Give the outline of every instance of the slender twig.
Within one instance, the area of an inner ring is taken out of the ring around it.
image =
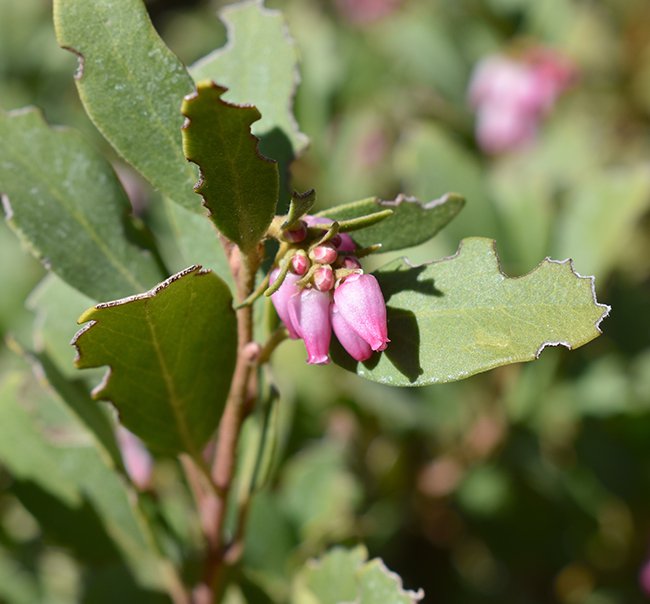
[[[217,543],[208,541],[208,547],[204,568],[203,585],[195,592],[197,600],[208,596],[214,599],[214,595],[223,589],[224,564],[226,560],[226,544],[224,529],[228,500],[236,465],[236,450],[242,424],[248,411],[252,406],[249,401],[255,398],[254,388],[255,366],[246,350],[247,345],[253,340],[252,306],[240,306],[236,311],[237,321],[238,347],[236,363],[223,415],[220,422],[212,469],[212,480],[220,496],[214,499],[213,528]],[[236,249],[230,255],[231,269],[236,282],[238,301],[244,301],[254,289],[256,271],[259,265],[259,255],[256,250],[252,253],[240,257]]]

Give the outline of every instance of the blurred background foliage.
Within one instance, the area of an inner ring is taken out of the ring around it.
[[[311,140],[310,150],[293,167],[293,184],[299,191],[315,186],[321,208],[375,194],[389,200],[402,191],[428,201],[452,189],[467,196],[467,209],[436,239],[407,253],[416,263],[454,253],[460,238],[474,235],[496,237],[505,270],[514,276],[531,270],[543,257],[572,258],[579,274],[595,275],[598,298],[614,307],[602,337],[580,350],[546,349],[536,363],[506,367],[457,383],[414,390],[380,387],[333,367],[308,367],[299,343],[283,344],[274,365],[282,396],[277,409],[277,458],[271,484],[253,500],[240,588],[229,593],[233,602],[287,601],[293,573],[307,557],[321,554],[329,545],[363,543],[403,577],[406,587],[426,589],[426,603],[635,604],[646,599],[638,576],[650,554],[650,5],[644,0],[409,0],[397,1],[269,0],[266,5],[283,10],[300,50],[302,79],[294,104],[297,121]],[[0,467],[0,602],[166,601],[141,587],[134,601],[131,583],[146,584],[124,565],[128,557],[113,541],[99,504],[82,483],[49,489],[3,457]],[[49,122],[75,126],[112,157],[142,219],[164,233],[166,220],[158,197],[113,154],[83,113],[72,80],[76,59],[56,46],[48,0],[0,0],[0,107],[7,110],[30,104],[42,106]],[[493,158],[483,154],[475,142],[466,91],[473,66],[483,57],[533,44],[551,47],[572,59],[580,78],[545,118],[535,145]],[[76,298],[77,309],[60,284],[48,283],[29,296],[44,272],[4,224],[0,224],[0,334],[22,339],[36,320],[36,333],[64,375],[73,375],[67,341],[86,302]],[[140,495],[142,507],[160,528],[161,547],[191,575],[196,568],[197,529],[176,463],[161,459],[149,491]],[[214,15],[219,2],[154,0],[146,3],[162,37],[187,65],[223,43],[226,31]],[[27,389],[46,418],[54,412],[42,400],[54,396],[31,383],[13,383],[24,362],[5,346],[0,353],[2,387]],[[13,427],[6,423],[0,433],[6,440]],[[380,6],[374,16],[359,9]],[[81,468],[71,461],[62,471]],[[81,509],[70,503],[82,496]]]

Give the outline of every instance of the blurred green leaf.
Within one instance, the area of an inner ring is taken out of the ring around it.
[[[393,201],[385,201],[374,197],[331,208],[317,214],[336,220],[347,220],[391,209],[395,213],[377,224],[354,232],[353,237],[358,244],[363,247],[381,243],[381,252],[393,251],[417,245],[430,239],[442,229],[458,214],[465,204],[464,198],[454,193],[447,193],[440,198],[424,203],[414,198],[400,195]]]
[[[21,566],[9,553],[0,548],[0,601],[15,604],[32,604],[40,599],[39,591],[33,577],[29,571]]]
[[[517,278],[507,278],[500,270],[494,242],[484,238],[468,238],[462,242],[456,255],[430,264],[413,267],[401,260],[390,263],[376,273],[387,303],[389,346],[383,354],[355,367],[347,358],[335,359],[365,378],[392,385],[414,386],[453,381],[502,365],[535,359],[545,346],[562,344],[570,348],[581,346],[600,335],[599,323],[608,314],[608,307],[597,303],[593,289],[593,279],[576,276],[570,263],[545,260],[530,274]]]
[[[234,292],[234,282],[228,261],[223,247],[219,239],[219,234],[214,224],[207,216],[192,212],[170,201],[165,200],[165,209],[175,240],[179,247],[186,266],[198,264],[213,271],[227,283]]]
[[[50,128],[37,110],[29,109],[10,113],[0,112],[0,137],[5,143],[0,148],[0,191],[4,194],[3,203],[10,225],[44,264],[77,289],[95,300],[106,300],[140,291],[156,283],[161,277],[161,272],[152,255],[129,242],[133,228],[128,219],[130,207],[127,197],[108,162],[73,130]]]
[[[367,563],[367,550],[363,545],[352,549],[335,548],[317,560],[310,560],[295,577],[291,602],[295,604],[339,604],[343,602],[357,602],[361,604],[413,604],[422,600],[425,594],[421,591],[415,592],[404,590],[399,576],[389,571],[380,559],[374,559]]]
[[[20,482],[19,496],[30,502],[29,511],[56,531],[59,537],[86,557],[110,555],[110,550],[115,547],[128,563],[138,582],[144,586],[162,588],[162,565],[152,547],[148,533],[134,504],[135,498],[117,472],[109,456],[96,447],[96,441],[69,411],[59,397],[45,391],[24,373],[15,372],[7,375],[0,385],[0,460]],[[81,530],[80,526],[93,527],[104,532],[113,545]],[[71,526],[63,533],[55,526],[73,518],[77,517],[77,531]]]
[[[650,174],[645,164],[634,167],[611,169],[590,175],[568,195],[558,224],[554,255],[573,258],[575,264],[582,273],[591,274],[603,279],[621,258],[627,243],[640,218],[650,205]]]
[[[139,0],[97,0],[91,3],[72,0],[55,0],[54,5],[54,23],[59,44],[75,53],[80,61],[75,77],[80,97],[88,114],[97,127],[118,152],[160,191],[185,207],[199,210],[201,206],[191,190],[196,179],[194,167],[188,165],[183,155],[180,130],[183,120],[179,112],[183,97],[193,90],[192,80],[183,65],[161,40],[152,25],[143,2]]]
[[[195,191],[201,195],[213,221],[226,236],[246,251],[254,247],[264,235],[273,217],[278,199],[279,177],[277,163],[260,155],[258,148],[258,141],[250,132],[250,125],[261,117],[259,111],[254,106],[238,106],[227,103],[221,98],[226,89],[205,80],[197,85],[197,92],[183,100],[182,113],[188,118],[183,128],[183,148],[187,158],[199,166],[201,177]]]
[[[286,513],[296,526],[303,540],[311,545],[320,543],[324,540],[344,539],[351,534],[354,522],[354,510],[361,497],[360,485],[346,467],[345,454],[341,447],[329,442],[323,442],[303,451],[286,463],[282,479],[282,491],[280,496]]]
[[[475,235],[494,237],[499,235],[494,210],[486,196],[485,174],[482,167],[474,156],[443,128],[430,122],[424,122],[413,125],[406,130],[397,151],[398,172],[403,176],[404,188],[418,197],[426,199],[440,191],[452,190],[461,192],[467,203],[465,209],[460,218],[451,225],[447,232],[458,239],[464,236]]]
[[[48,273],[29,295],[25,304],[36,316],[33,326],[33,347],[36,352],[47,355],[57,367],[60,372],[69,378],[80,378],[79,372],[74,365],[74,349],[70,345],[70,341],[78,329],[76,322],[81,313],[94,303],[93,299],[83,294],[69,285],[53,273]]]
[[[186,451],[198,459],[203,445],[212,434],[221,416],[234,367],[236,352],[236,325],[231,296],[225,283],[211,272],[200,271],[200,267],[190,267],[144,294],[95,306],[82,315],[78,322],[90,321],[75,337],[74,342],[78,349],[77,367],[83,368],[109,365],[109,373],[93,393],[94,397],[111,401],[119,411],[121,422],[155,451],[171,454]]]
[[[260,140],[260,150],[266,156],[279,162],[285,171],[292,159],[300,154],[308,144],[307,137],[300,131],[291,111],[292,103],[299,77],[297,68],[298,52],[289,34],[285,20],[280,12],[265,8],[262,0],[250,0],[225,7],[220,11],[220,17],[226,25],[228,33],[228,44],[206,56],[191,67],[190,71],[196,82],[207,79],[214,81],[227,88],[223,100],[237,104],[251,104],[257,107],[263,117],[252,126],[251,130]]]

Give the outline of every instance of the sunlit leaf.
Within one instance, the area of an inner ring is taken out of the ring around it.
[[[130,207],[127,197],[109,163],[74,130],[50,128],[37,110],[29,109],[10,113],[0,112],[0,189],[3,194],[3,204],[9,223],[42,262],[79,291],[96,300],[106,300],[144,290],[160,280],[162,274],[151,253],[142,250],[128,241],[133,229],[128,217]]]
[[[221,98],[226,90],[210,81],[205,81],[198,84],[196,93],[186,97],[181,110],[187,119],[183,129],[183,146],[186,157],[200,167],[201,178],[195,190],[201,195],[212,219],[222,233],[245,250],[249,250],[256,245],[265,233],[273,217],[277,203],[279,182],[277,164],[261,155],[258,150],[258,141],[250,132],[250,125],[260,118],[260,113],[253,106],[238,106],[227,103]]]
[[[358,244],[363,247],[381,243],[381,252],[393,251],[417,245],[430,239],[442,229],[458,214],[465,204],[464,198],[454,193],[448,193],[440,198],[424,203],[414,198],[400,195],[393,201],[385,201],[374,197],[334,207],[319,213],[334,220],[345,220],[368,215],[388,209],[393,210],[393,215],[370,227],[354,232],[353,237]]]
[[[84,313],[79,322],[91,321],[75,337],[78,354],[77,366],[83,368],[107,365],[111,368],[102,383],[93,391],[95,398],[111,401],[118,410],[121,422],[155,451],[172,454],[186,452],[198,457],[203,445],[212,434],[221,416],[234,367],[236,347],[236,324],[230,292],[224,282],[213,273],[190,267],[143,294],[95,306]]]
[[[297,68],[298,54],[295,44],[289,35],[285,21],[281,13],[264,7],[263,0],[251,0],[224,7],[219,14],[228,29],[228,44],[206,56],[189,69],[196,82],[206,79],[214,80],[228,89],[223,100],[238,104],[254,104],[263,117],[251,127],[252,132],[261,139],[260,148],[263,154],[276,160],[285,168],[291,160],[302,152],[307,144],[307,138],[299,129],[291,110],[295,89],[299,79]]]
[[[181,205],[198,210],[201,206],[191,190],[196,178],[194,168],[187,164],[183,155],[180,130],[183,120],[179,112],[183,96],[191,92],[193,83],[186,69],[160,38],[151,23],[144,4],[141,0],[95,0],[91,3],[72,0],[55,0],[54,5],[54,23],[59,44],[78,55],[79,64],[75,79],[84,108],[97,127],[119,153],[159,190]]]
[[[295,604],[339,604],[343,602],[357,602],[361,604],[414,604],[425,598],[422,589],[417,592],[405,590],[400,577],[388,570],[380,559],[367,560],[368,554],[364,545],[352,549],[335,548],[317,560],[309,560],[295,578],[291,602]]]
[[[493,241],[481,238],[470,238],[463,241],[456,255],[431,264],[414,267],[402,260],[391,263],[376,273],[386,300],[388,311],[388,336],[392,340],[384,353],[356,366],[344,355],[337,355],[337,360],[366,378],[391,385],[414,386],[453,381],[502,365],[535,359],[546,345],[561,345],[575,349],[600,335],[599,323],[608,313],[609,307],[596,302],[592,279],[575,274],[571,262],[546,260],[530,273],[519,278],[509,278],[501,272]]]

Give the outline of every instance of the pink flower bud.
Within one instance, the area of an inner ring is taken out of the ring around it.
[[[358,361],[364,361],[372,357],[373,351],[368,343],[355,332],[342,316],[336,304],[333,304],[331,310],[331,321],[333,330],[337,338],[348,354]]]
[[[307,234],[307,227],[305,221],[300,221],[299,225],[292,229],[283,231],[282,235],[285,241],[292,243],[297,243],[302,241],[306,238]]]
[[[116,435],[119,447],[121,451],[125,468],[134,485],[140,490],[146,490],[150,485],[153,463],[152,457],[140,439],[128,430],[122,426],[118,426]]]
[[[361,264],[357,257],[351,256],[344,256],[341,261],[341,267],[343,268],[352,270],[361,269]]]
[[[291,259],[291,267],[294,273],[301,276],[305,274],[309,268],[310,264],[309,260],[305,255],[301,254],[295,254]]]
[[[333,288],[335,281],[334,273],[330,265],[325,265],[316,269],[313,275],[313,282],[316,289],[322,292],[328,291]]]
[[[289,311],[293,324],[298,327],[297,331],[304,340],[308,355],[307,363],[312,364],[326,364],[330,361],[328,353],[331,337],[330,308],[332,296],[326,292],[321,292],[315,289],[303,289],[299,296],[292,298],[289,305]]]
[[[336,261],[338,254],[334,246],[328,243],[324,243],[313,248],[309,255],[313,261],[322,264],[331,264]]]
[[[282,283],[278,290],[271,295],[271,299],[278,315],[286,327],[291,338],[296,339],[300,338],[296,324],[293,323],[289,312],[289,304],[292,297],[298,297],[301,290],[295,283],[300,279],[299,275],[289,272]],[[270,284],[273,284],[277,278],[280,270],[276,268],[271,273],[270,280]]]
[[[340,238],[340,242],[336,246],[339,251],[348,252],[352,252],[356,251],[358,247],[350,235],[346,233],[340,233],[336,236]]]
[[[387,322],[385,301],[378,283],[374,276],[366,274],[353,274],[346,278],[334,291],[334,301],[340,314],[350,327],[364,340],[369,344],[372,350],[376,351],[385,350],[389,341],[387,335]]]

